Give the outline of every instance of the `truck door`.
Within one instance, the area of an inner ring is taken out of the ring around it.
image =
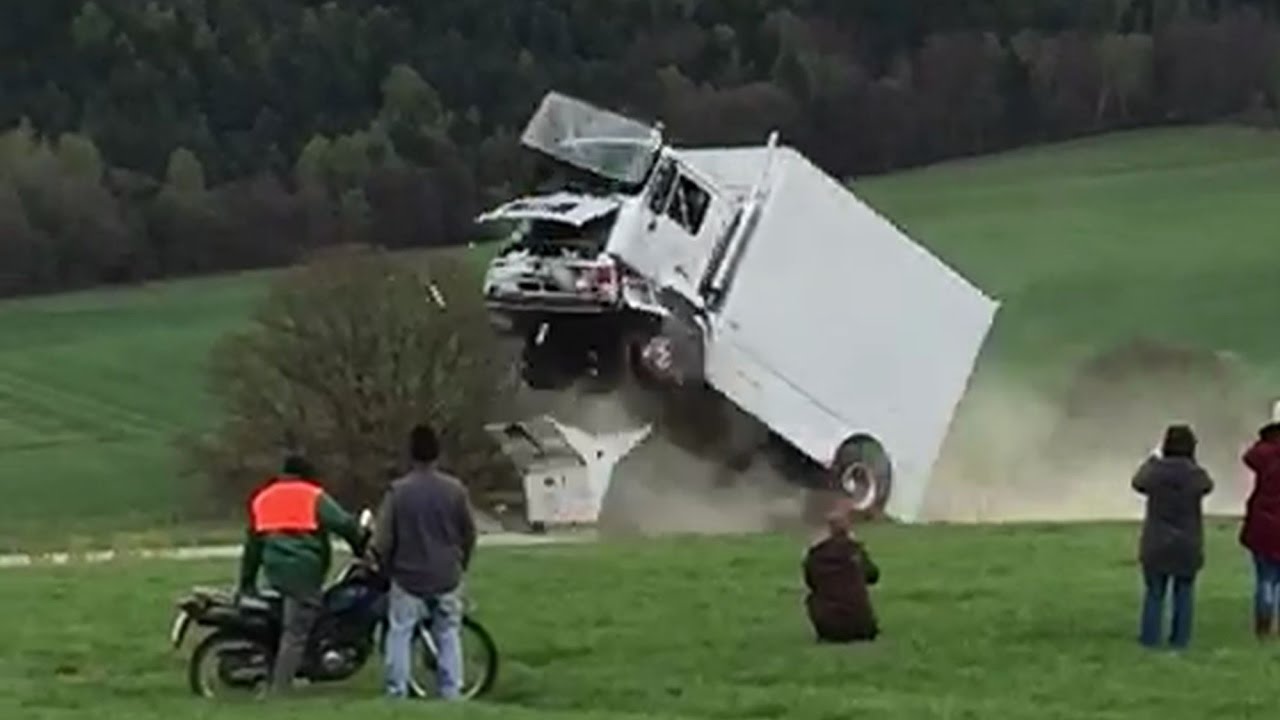
[[[727,205],[709,183],[696,176],[671,158],[666,158],[656,172],[646,200],[645,253],[652,261],[650,272],[659,285],[672,286],[693,301],[697,299],[698,285],[713,250],[729,219]]]

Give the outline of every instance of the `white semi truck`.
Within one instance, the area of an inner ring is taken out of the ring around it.
[[[598,391],[641,388],[643,393],[721,405],[717,419],[729,441],[720,446],[727,466],[740,469],[764,456],[800,482],[849,494],[861,510],[910,522],[920,517],[931,471],[999,305],[793,149],[778,144],[776,132],[761,147],[679,148],[665,143],[660,125],[647,125],[554,92],[545,97],[523,133],[522,143],[579,176],[546,195],[518,198],[479,217],[480,222],[511,225],[511,241],[489,266],[483,291],[496,327],[522,341],[522,377],[531,388],[556,391],[584,381]]]

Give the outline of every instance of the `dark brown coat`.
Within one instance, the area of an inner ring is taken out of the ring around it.
[[[1202,504],[1204,497],[1212,491],[1214,485],[1206,471],[1190,458],[1176,457],[1151,457],[1141,466],[1132,481],[1133,489],[1146,496],[1146,508],[1140,541],[1139,560],[1147,571],[1179,577],[1192,577],[1202,568],[1204,561],[1203,521]]]
[[[877,620],[871,604],[868,588],[879,580],[879,570],[861,544],[846,535],[836,535],[825,539],[811,547],[807,552],[803,565],[805,581],[809,590],[806,605],[810,621],[820,640],[832,642],[848,642],[874,639],[879,633]]]

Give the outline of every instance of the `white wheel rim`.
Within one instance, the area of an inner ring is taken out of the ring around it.
[[[645,356],[652,366],[659,372],[665,374],[670,372],[672,365],[672,353],[670,340],[664,337],[659,337],[651,340],[645,350]]]
[[[857,462],[851,464],[845,469],[840,478],[841,489],[854,500],[854,508],[859,511],[869,510],[874,504],[877,498],[877,488],[874,480],[875,476],[870,467],[863,463]]]

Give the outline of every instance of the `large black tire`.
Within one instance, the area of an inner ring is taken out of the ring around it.
[[[226,646],[237,646],[245,652],[262,657],[262,676],[258,682],[250,682],[248,688],[258,695],[265,690],[269,678],[270,668],[274,660],[274,651],[259,641],[230,633],[215,632],[205,637],[197,646],[188,662],[187,677],[189,688],[195,695],[208,698],[217,697],[216,693],[205,682],[205,662],[221,662],[220,653],[214,652]],[[217,673],[222,677],[221,667]]]
[[[881,443],[871,436],[859,434],[848,439],[837,449],[831,468],[831,487],[853,502],[855,513],[865,518],[881,517],[892,492],[893,466],[888,454]]]

